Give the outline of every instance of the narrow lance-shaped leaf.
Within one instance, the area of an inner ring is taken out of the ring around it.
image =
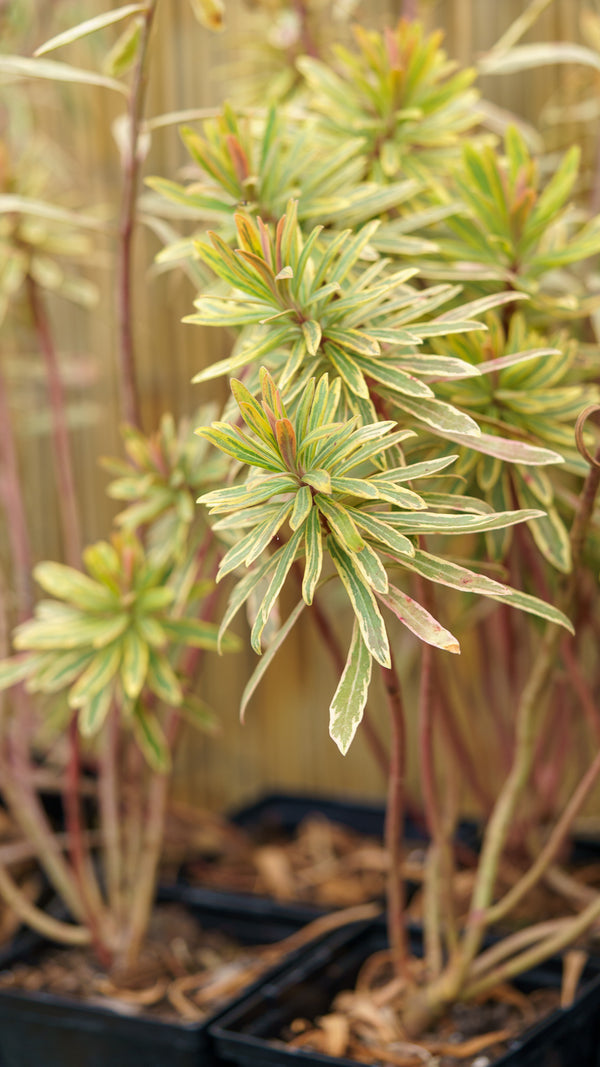
[[[147,676],[147,683],[149,687],[160,699],[170,706],[179,706],[184,698],[180,683],[166,656],[153,650],[150,654]]]
[[[28,677],[35,669],[36,665],[36,661],[35,657],[28,655],[8,658],[0,661],[0,690],[5,690],[22,681]]]
[[[346,664],[330,706],[330,719],[329,732],[342,754],[346,754],[361,722],[366,704],[371,676],[372,658],[363,640],[356,618],[353,627],[351,643]]]
[[[91,737],[98,733],[105,721],[110,708],[113,697],[112,687],[107,687],[98,691],[80,710],[78,716],[78,729],[84,737]]]
[[[38,199],[12,194],[1,194],[0,199],[0,214],[9,213],[42,218],[67,225],[100,231],[105,233],[107,229],[107,224],[106,220],[78,213]]]
[[[373,657],[383,666],[389,668],[391,664],[389,644],[384,622],[379,611],[375,598],[369,586],[358,575],[351,559],[338,544],[331,534],[327,539],[327,547],[336,568],[348,595],[366,645]]]
[[[66,600],[87,611],[101,611],[116,607],[116,601],[112,592],[104,585],[90,578],[74,568],[52,561],[47,561],[39,564],[35,567],[33,573],[36,580],[47,593],[62,600]]]
[[[117,642],[111,647],[102,649],[96,654],[71,688],[69,694],[69,705],[74,708],[83,706],[102,689],[108,688],[121,664],[122,654],[121,644]]]
[[[118,8],[90,18],[67,30],[51,38],[35,50],[34,56],[38,57],[46,54],[51,51],[85,37],[133,15],[142,13],[147,10],[147,4],[135,3]]]
[[[36,59],[14,55],[0,55],[0,74],[7,74],[19,77],[92,85],[108,88],[127,96],[129,91],[127,87],[117,80],[94,72],[74,67],[54,60]]]
[[[305,535],[305,563],[302,587],[303,600],[308,604],[312,603],[316,587],[322,570],[323,552],[322,537],[318,512],[316,508],[312,508],[308,515],[304,529]]]
[[[132,720],[133,731],[137,742],[149,766],[157,773],[166,773],[170,770],[171,762],[170,750],[163,731],[156,717],[150,712],[138,706],[135,710]]]
[[[34,674],[29,678],[26,687],[29,692],[39,692],[50,693],[57,692],[71,684],[78,677],[91,661],[95,654],[86,648],[82,651],[66,652],[62,654],[53,652],[49,654],[49,664],[41,669],[36,670]],[[36,659],[32,657],[32,664]]]
[[[531,444],[525,441],[513,440],[492,434],[482,433],[473,437],[447,430],[442,436],[458,444],[462,444],[484,454],[489,455],[508,462],[520,463],[526,465],[546,465],[556,463],[563,463],[564,459],[559,453],[547,448]],[[437,429],[432,427],[432,432],[437,433]]]
[[[302,599],[295,607],[277,633],[268,648],[259,660],[257,665],[243,691],[240,712],[240,718],[243,723],[248,704],[279,649],[294,626],[305,606]]]
[[[123,687],[127,696],[132,700],[136,701],[146,681],[149,659],[149,646],[139,635],[135,630],[131,629],[125,635],[123,641],[123,661],[121,671]]]
[[[167,619],[161,620],[162,627],[167,635],[175,642],[209,650],[216,650],[218,643],[218,628],[214,623],[192,618],[183,618],[179,619]],[[237,651],[240,647],[240,641],[235,635],[228,633],[223,633],[219,646],[219,650],[224,652]]]
[[[261,654],[261,637],[272,609],[284,583],[288,573],[294,562],[298,548],[301,542],[303,532],[301,528],[292,535],[289,541],[277,554],[277,565],[266,594],[262,602],[251,632],[251,646],[257,654]]]
[[[378,594],[380,601],[413,633],[421,640],[429,644],[455,654],[460,653],[460,647],[457,639],[438,622],[422,605],[415,601],[397,587],[391,586],[386,594]]]

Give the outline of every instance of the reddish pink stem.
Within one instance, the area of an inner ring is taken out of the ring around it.
[[[52,419],[52,434],[58,494],[58,504],[67,563],[74,567],[80,566],[82,546],[79,515],[68,427],[66,399],[57,354],[54,345],[49,322],[39,288],[32,275],[26,275],[27,292],[34,326],[45,364]]]
[[[128,120],[128,141],[123,164],[123,182],[117,270],[117,302],[119,326],[119,374],[123,420],[139,428],[141,422],[139,398],[136,379],[135,348],[133,332],[132,295],[133,263],[132,253],[136,219],[137,195],[140,166],[140,133],[146,90],[146,58],[153,21],[158,0],[151,0],[142,16],[142,31],[129,99]]]
[[[19,621],[23,621],[31,616],[34,601],[31,574],[33,557],[19,471],[17,449],[12,426],[11,414],[5,380],[0,371],[0,497],[5,511],[6,529],[10,543],[17,600],[17,614]]]

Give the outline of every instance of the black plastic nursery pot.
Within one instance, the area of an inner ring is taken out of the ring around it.
[[[221,1062],[214,1054],[208,1032],[210,1023],[222,1009],[222,1004],[202,1022],[169,1022],[151,1017],[127,1014],[111,1008],[48,993],[34,993],[3,989],[0,993],[0,1067],[214,1067]],[[244,944],[267,944],[281,940],[296,932],[303,923],[293,917],[275,915],[261,907],[260,901],[245,902],[241,909],[235,900],[200,900],[194,890],[182,886],[159,890],[158,902],[174,902],[182,905],[208,929],[217,929]],[[48,942],[24,930],[0,955],[0,971],[18,962],[33,962],[44,950]]]
[[[345,826],[366,837],[384,839],[385,806],[378,802],[344,800],[316,795],[272,792],[263,796],[256,801],[231,813],[229,818],[232,823],[252,835],[258,843],[268,843],[282,837],[291,837],[308,816],[322,816],[331,822]],[[257,894],[236,892],[224,888],[218,891],[205,887],[192,876],[194,860],[184,864],[181,874],[182,884],[192,884],[204,900],[213,901],[222,894],[244,906],[247,901],[258,900],[270,905],[274,914],[306,922],[331,910],[333,906],[291,901],[281,901]],[[428,840],[424,828],[411,817],[406,817],[404,839],[414,848],[424,847]],[[417,888],[417,884],[407,884],[408,897]],[[471,830],[464,846],[470,848]]]
[[[387,947],[385,925],[378,923],[362,930],[339,929],[314,946],[311,951],[241,997],[213,1023],[211,1033],[218,1053],[227,1061],[241,1067],[373,1067],[372,1061],[359,1062],[343,1057],[336,1058],[302,1048],[288,1048],[281,1036],[295,1018],[312,1020],[327,1012],[335,995],[342,990],[352,988],[360,968],[370,955]],[[489,1067],[600,1067],[600,974],[592,966],[584,975],[580,993],[571,1008],[557,1010],[514,1040],[506,1053],[493,1060],[482,1054],[478,1062]],[[516,984],[524,991],[560,986],[561,960],[556,958],[523,976]]]

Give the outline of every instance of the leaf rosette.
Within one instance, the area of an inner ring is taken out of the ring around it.
[[[597,309],[600,299],[596,292],[590,293],[587,278],[578,275],[577,266],[600,251],[600,218],[594,217],[584,222],[569,202],[578,178],[580,151],[576,145],[567,152],[548,182],[543,181],[538,161],[532,157],[521,133],[512,126],[506,133],[503,155],[490,146],[464,146],[462,168],[455,174],[448,196],[462,201],[463,209],[450,216],[447,223],[449,237],[437,236],[441,259],[432,270],[422,264],[426,276],[470,283],[478,292],[510,286],[529,295],[531,308],[537,315],[552,316],[555,322],[592,313]]]
[[[194,701],[185,690],[185,684],[172,667],[173,652],[181,645],[213,650],[218,646],[216,625],[179,613],[172,573],[147,561],[141,543],[132,535],[115,535],[110,543],[102,541],[88,547],[83,554],[87,573],[57,562],[42,562],[34,570],[35,579],[50,598],[39,601],[34,618],[17,627],[13,638],[16,655],[0,663],[0,688],[5,689],[23,680],[28,691],[51,697],[64,696],[83,736],[92,738],[100,731],[112,706],[119,709],[124,725],[130,727],[146,759],[155,770],[166,771],[169,765],[169,747],[153,705],[158,701],[193,718]],[[220,635],[219,648],[226,651],[237,647],[237,640],[229,635]]]
[[[582,367],[576,366],[578,343],[557,334],[548,347],[543,337],[528,328],[524,315],[517,313],[511,316],[507,333],[498,315],[490,315],[487,320],[488,331],[482,345],[473,344],[468,337],[455,338],[448,342],[439,341],[436,346],[441,353],[455,355],[478,368],[480,373],[474,377],[436,385],[437,394],[477,420],[483,431],[480,437],[464,443],[455,469],[465,480],[465,490],[481,497],[495,508],[510,507],[515,500],[523,507],[542,507],[546,513],[530,522],[529,527],[540,552],[558,571],[569,572],[571,564],[569,535],[557,504],[561,484],[566,479],[557,480],[558,471],[541,469],[558,462],[567,473],[583,478],[588,468],[575,447],[574,424],[580,412],[598,397],[597,386],[582,380]],[[504,558],[510,544],[510,530],[488,534],[489,547],[495,558]]]
[[[436,180],[440,170],[459,155],[462,134],[473,127],[478,119],[476,105],[478,94],[471,86],[476,72],[470,69],[458,70],[440,46],[443,36],[440,31],[427,35],[418,21],[401,19],[394,30],[387,28],[383,34],[354,26],[356,49],[352,51],[340,45],[334,48],[335,68],[311,57],[304,56],[297,62],[311,90],[310,106],[320,113],[323,127],[332,139],[346,140],[349,129],[362,140],[364,152],[370,161],[370,174],[380,182],[401,174],[430,182]]]
[[[134,532],[141,527],[147,527],[147,552],[155,563],[163,565],[170,559],[182,559],[189,548],[190,532],[198,513],[194,506],[196,495],[214,485],[222,484],[226,475],[226,461],[191,432],[191,419],[182,419],[178,427],[170,413],[162,415],[158,431],[148,437],[133,426],[125,426],[122,432],[127,459],[104,459],[103,466],[116,477],[107,488],[110,498],[126,502],[126,507],[117,515],[116,522],[124,530]],[[195,421],[210,422],[214,415],[214,407],[206,406],[197,413]]]
[[[358,419],[336,421],[341,381],[324,375],[307,383],[293,413],[289,413],[270,373],[261,369],[262,400],[257,400],[240,380],[231,382],[243,426],[221,422],[197,431],[233,459],[251,468],[245,482],[204,494],[199,500],[218,518],[213,528],[234,540],[221,561],[217,581],[242,567],[248,570],[232,590],[221,626],[222,633],[249,598],[258,595],[251,635],[252,648],[261,654],[263,632],[289,574],[298,566],[304,604],[311,605],[319,584],[332,575],[339,579],[350,601],[356,626],[340,694],[348,693],[348,678],[357,668],[364,682],[374,660],[385,668],[391,665],[390,646],[382,608],[392,613],[421,640],[455,653],[459,642],[422,605],[390,581],[389,570],[418,574],[441,585],[498,598],[542,617],[570,626],[564,616],[550,605],[418,548],[420,533],[453,534],[503,528],[541,514],[536,510],[492,512],[471,499],[435,495],[435,507],[410,485],[416,479],[434,475],[450,465],[455,457],[446,456],[414,464],[388,466],[386,460],[412,432],[395,429],[391,420],[359,425]],[[342,719],[356,712],[355,698],[337,695],[334,704]],[[267,652],[269,659],[290,629],[286,624]],[[359,688],[366,699],[368,684]]]
[[[280,389],[290,398],[301,391],[307,381],[325,372],[341,381],[338,416],[358,415],[365,422],[376,422],[375,396],[390,397],[406,419],[469,435],[480,433],[476,421],[436,397],[427,378],[460,376],[474,369],[459,360],[423,351],[424,342],[435,337],[486,329],[482,322],[469,316],[507,299],[502,293],[438,316],[437,310],[457,297],[458,287],[443,285],[418,290],[407,284],[417,272],[411,268],[389,271],[389,262],[370,246],[378,224],[370,222],[355,233],[347,229],[325,241],[318,226],[305,239],[297,222],[297,203],[292,200],[273,233],[262,220],[236,214],[239,247],[233,251],[217,234],[211,234],[211,244],[197,243],[198,255],[228,287],[225,295],[202,294],[196,302],[197,312],[184,320],[188,323],[240,329],[232,355],[203,369],[193,380],[198,383],[233,373],[260,360],[276,373]]]

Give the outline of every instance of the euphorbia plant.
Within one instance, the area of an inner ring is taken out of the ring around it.
[[[401,588],[411,573],[435,583],[486,595],[514,604],[549,620],[553,633],[569,622],[558,609],[422,548],[423,535],[499,529],[540,516],[540,512],[495,512],[477,497],[414,490],[420,476],[435,476],[455,459],[447,456],[407,465],[401,448],[414,433],[382,418],[366,421],[336,358],[329,359],[333,378],[321,371],[328,354],[328,326],[306,321],[293,298],[270,324],[263,305],[277,296],[279,280],[291,286],[296,260],[302,258],[303,241],[277,262],[279,279],[246,244],[235,254],[220,242],[210,257],[218,273],[230,275],[239,295],[219,298],[234,322],[263,322],[260,340],[254,348],[251,335],[231,362],[241,366],[273,350],[283,387],[263,368],[259,401],[242,381],[231,381],[241,421],[221,422],[199,432],[238,463],[251,467],[245,483],[213,491],[200,499],[220,518],[212,528],[233,541],[220,564],[219,578],[242,566],[250,569],[232,590],[225,625],[251,597],[252,646],[260,653],[262,633],[288,575],[295,573],[303,595],[273,639],[244,695],[244,707],[269,662],[307,604],[309,610],[323,583],[337,575],[349,598],[355,619],[347,660],[330,707],[330,730],[342,751],[346,751],[359,725],[368,693],[373,661],[382,668],[392,719],[392,743],[387,835],[392,859],[390,881],[390,934],[398,968],[405,967],[406,949],[400,912],[399,859],[403,717],[400,689],[381,608],[392,613],[427,644],[458,652],[458,642],[425,606]],[[475,976],[486,972],[487,957],[476,961],[493,889],[498,851],[509,825],[497,815],[475,893],[478,904],[477,932],[470,931],[460,940],[438,872],[434,924],[425,937],[441,972],[424,991],[415,990],[406,1006],[406,1026],[416,1032],[452,1000],[490,983],[490,975],[475,984]],[[247,306],[238,292],[252,281],[247,264],[260,271],[262,310],[253,311],[259,285]],[[350,294],[339,293],[340,311],[351,315],[354,296],[357,324],[364,320],[361,300],[350,287]],[[377,370],[366,385],[364,411],[378,411]],[[302,265],[311,275],[321,253],[313,250],[319,236],[310,235]],[[560,936],[564,943],[599,913],[597,904]],[[458,953],[444,970],[439,939],[442,929]],[[353,346],[347,357],[349,364],[364,336],[357,328],[339,341]],[[300,389],[289,369],[292,364],[301,379],[303,364],[313,373]],[[404,279],[390,278],[386,290],[387,299],[404,287]],[[531,451],[527,459],[547,462],[548,456]],[[498,800],[498,813],[507,807],[506,793]],[[445,847],[434,831],[433,851]],[[538,678],[531,682],[536,698],[540,696]],[[388,343],[396,339],[392,329],[384,336]],[[263,249],[269,237],[262,223]],[[239,220],[240,231],[248,233],[245,220]],[[518,747],[516,762],[527,759]],[[284,235],[288,217],[277,228]],[[554,939],[538,955],[558,944]],[[406,357],[397,357],[398,370]],[[418,298],[427,303],[426,290]],[[529,752],[529,736],[522,743]],[[385,354],[388,367],[394,356]],[[377,352],[368,356],[376,364]]]
[[[35,617],[17,628],[13,642],[18,654],[0,665],[0,686],[4,688],[25,681],[26,691],[42,699],[56,721],[73,724],[83,738],[100,744],[98,798],[106,899],[89,860],[89,834],[81,825],[77,794],[67,793],[72,806],[69,823],[71,835],[67,858],[61,857],[52,838],[44,839],[43,826],[35,828],[40,859],[80,925],[67,925],[26,907],[8,872],[0,867],[0,891],[38,930],[67,943],[92,943],[102,963],[127,972],[137,960],[153,903],[173,749],[181,716],[205,728],[211,723],[195,694],[193,680],[180,663],[175,672],[179,648],[215,649],[217,640],[215,625],[197,618],[194,608],[203,589],[196,584],[197,564],[193,557],[179,566],[171,559],[157,565],[134,535],[116,535],[111,542],[98,542],[83,553],[87,573],[56,563],[46,562],[35,567],[34,577],[50,598],[37,603]],[[18,800],[18,783],[11,761],[12,745],[7,737],[2,759],[4,788],[9,803]],[[221,648],[233,647],[230,638],[221,639]]]
[[[136,219],[147,59],[157,0],[150,0],[93,17],[46,43],[38,52],[51,52],[98,32],[126,24],[108,58],[104,74],[48,60],[1,55],[0,68],[52,81],[99,85],[127,98],[120,139],[122,183],[119,234],[92,212],[83,214],[47,200],[47,172],[33,151],[14,171],[3,156],[0,196],[0,315],[28,316],[44,362],[50,405],[54,467],[65,562],[34,563],[9,394],[0,374],[2,476],[0,499],[6,517],[16,597],[2,597],[2,656],[8,653],[8,634],[16,619],[13,655],[0,664],[1,709],[0,725],[0,789],[2,798],[72,920],[58,919],[32,904],[11,875],[10,858],[0,854],[0,895],[24,921],[49,938],[65,944],[91,945],[99,961],[125,981],[136,968],[153,906],[175,747],[184,718],[203,729],[214,729],[213,716],[201,699],[198,670],[204,650],[217,650],[217,628],[211,620],[217,559],[212,536],[193,507],[194,495],[217,484],[223,473],[218,459],[205,462],[206,445],[190,436],[189,423],[164,416],[158,433],[148,437],[141,431],[131,304],[134,279],[131,251]],[[114,461],[108,465],[117,476],[110,493],[128,503],[111,538],[83,548],[69,423],[60,356],[46,302],[49,291],[84,301],[92,289],[84,277],[73,278],[68,260],[90,258],[92,244],[80,234],[85,229],[116,239],[115,301],[119,322],[119,382],[128,462]],[[36,759],[46,757],[49,746],[62,777],[64,832],[56,833],[37,794]],[[94,770],[91,787],[97,795],[90,824],[81,798],[84,767]],[[194,9],[204,22],[220,22],[220,4],[194,0]],[[220,636],[221,649],[235,647],[236,639]],[[35,602],[34,581],[47,597]]]
[[[455,220],[449,202],[460,155],[458,132],[435,146],[450,163],[437,208],[446,202],[448,223],[431,206],[440,244],[423,262],[424,275],[445,274],[466,281],[467,290],[428,285],[402,261],[383,258],[375,220],[352,232],[331,220],[313,230],[303,220],[302,191],[279,220],[261,216],[259,204],[249,202],[235,216],[236,236],[222,204],[223,230],[196,244],[197,255],[218,280],[200,295],[188,322],[233,328],[237,335],[231,356],[197,375],[198,382],[230,374],[233,399],[222,420],[198,431],[232,459],[232,484],[199,498],[216,518],[212,528],[226,546],[218,577],[238,572],[222,624],[227,625],[245,604],[250,618],[252,647],[263,656],[243,696],[243,711],[272,659],[302,613],[312,615],[328,638],[340,676],[330,707],[330,733],[344,753],[360,727],[374,667],[381,671],[390,717],[387,837],[390,854],[388,921],[394,962],[403,978],[401,1024],[411,1036],[423,1032],[453,1001],[473,998],[570,944],[600,916],[600,900],[595,896],[579,916],[532,926],[483,950],[484,935],[546,874],[600,770],[600,758],[594,759],[536,860],[502,899],[496,897],[498,873],[533,766],[560,639],[569,622],[599,481],[596,466],[588,474],[573,446],[565,449],[565,429],[586,401],[585,375],[572,373],[574,342],[558,335],[561,313],[574,312],[574,306],[539,295],[557,261],[576,262],[596,240],[595,221],[569,246],[563,232],[542,242],[553,221],[550,203],[562,204],[570,188],[572,157],[545,195],[524,152],[520,161],[534,188],[529,196],[513,166],[518,137],[508,138],[508,163],[492,147],[485,149],[487,173],[510,176],[511,193],[522,195],[520,224],[538,204],[523,265],[523,289],[517,262],[478,275],[453,258],[449,229],[471,234],[474,224]],[[533,659],[523,691],[516,699],[514,748],[506,781],[493,801],[467,916],[456,915],[453,893],[452,815],[444,814],[446,780],[437,776],[434,757],[434,703],[440,675],[433,658],[460,645],[445,623],[439,587],[486,596],[544,620],[543,632],[531,624]],[[421,784],[431,843],[427,859],[424,968],[412,967],[402,919],[401,846],[406,721],[388,623],[395,617],[423,642],[418,722]],[[494,539],[531,521],[536,542],[567,576],[553,591],[554,604],[490,578],[480,530]],[[359,33],[365,82],[372,96],[385,93],[378,66],[386,60],[405,74],[410,65],[395,52]],[[352,626],[347,656],[323,620],[328,596],[340,584],[349,603]],[[539,469],[564,464],[571,504],[561,520],[551,508],[554,483]],[[342,95],[321,67],[308,60],[302,65],[317,92]],[[273,612],[285,584],[295,585],[300,599],[282,623]],[[545,418],[526,382],[548,385],[553,403]],[[425,146],[420,170],[418,141],[411,145],[411,173],[421,175],[432,163]],[[318,132],[333,145],[342,135],[324,116]],[[451,554],[444,535],[462,535],[459,563]],[[402,150],[397,148],[390,173],[402,178]],[[497,507],[494,485],[513,485]],[[385,253],[393,255],[393,220],[388,226]],[[524,500],[536,502],[534,510],[514,510]],[[461,462],[449,492],[458,446]],[[405,127],[388,123],[390,139]],[[501,258],[511,251],[497,237]],[[551,549],[550,531],[563,547]],[[262,636],[272,620],[265,652]],[[371,173],[382,179],[379,159]],[[212,151],[220,151],[213,127]]]

